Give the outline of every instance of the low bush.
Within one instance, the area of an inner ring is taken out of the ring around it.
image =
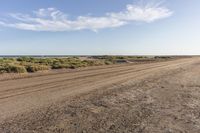
[[[158,59],[170,59],[172,57],[168,56],[156,56],[153,58]]]
[[[35,58],[29,57],[20,57],[16,59],[18,61],[23,62],[21,61],[26,62],[34,62]]]
[[[45,70],[49,70],[49,67],[44,65],[32,64],[31,65],[27,65],[26,68],[27,72],[35,72]]]
[[[51,68],[54,69],[59,69],[66,68],[70,68],[70,65],[68,64],[55,63],[51,65]]]
[[[0,73],[6,73],[7,72],[5,68],[5,66],[1,65],[0,68]]]
[[[5,64],[7,65],[0,66],[0,73],[23,73],[27,72],[25,67],[23,66],[11,64]]]
[[[114,63],[113,62],[106,60],[105,63],[106,65],[110,65]]]

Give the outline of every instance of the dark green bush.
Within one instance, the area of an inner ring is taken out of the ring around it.
[[[110,65],[114,63],[110,61],[108,61],[106,59],[105,63],[106,65]]]
[[[17,58],[17,61],[30,62],[34,62],[35,60],[35,58],[29,57],[21,57]]]
[[[27,72],[35,72],[45,70],[49,70],[49,67],[44,65],[33,64],[31,65],[27,65],[26,68]]]
[[[54,69],[59,69],[66,68],[70,68],[70,65],[68,64],[54,63],[55,64],[51,65],[51,68]]]
[[[156,56],[153,58],[158,59],[168,59],[172,57],[168,56]]]

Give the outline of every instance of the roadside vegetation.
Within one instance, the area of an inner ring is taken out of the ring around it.
[[[29,57],[9,58],[0,58],[0,73],[27,73],[25,72],[31,73],[39,71],[41,71],[53,69],[73,69],[83,67],[93,66],[108,65],[120,63],[127,63],[128,61],[135,60],[143,60],[148,59],[153,57],[137,56],[91,56],[84,60],[82,60],[78,57],[72,57],[52,58],[37,58]],[[165,59],[171,57],[161,57],[157,56],[152,58],[157,59],[163,58]]]
[[[58,58],[39,58],[25,57],[21,57],[19,58],[4,58],[0,59],[0,73],[21,73],[30,72],[30,73],[34,72],[47,70],[54,69],[73,69],[81,67],[93,66],[106,65],[112,64],[114,63],[106,60],[80,60],[80,59],[76,57]]]

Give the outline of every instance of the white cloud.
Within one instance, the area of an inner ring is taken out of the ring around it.
[[[109,13],[106,13],[106,15],[98,17],[88,16],[79,16],[73,20],[68,18],[66,14],[54,8],[40,9],[38,11],[34,11],[32,15],[20,14],[9,14],[9,19],[12,19],[12,23],[9,23],[4,21],[0,21],[0,25],[7,27],[10,27],[19,29],[23,30],[42,31],[73,31],[87,29],[91,30],[96,31],[100,29],[118,27],[125,25],[129,23],[137,21],[142,22],[151,22],[164,18],[171,16],[174,13],[168,9],[168,8],[160,6],[160,4],[148,4],[144,6],[130,4],[128,5],[127,5],[125,10],[117,13],[113,12]]]
[[[127,21],[137,21],[152,22],[156,20],[168,17],[172,15],[172,11],[164,7],[159,7],[159,5],[148,5],[141,7],[142,6],[132,5],[127,5],[126,11],[123,11],[119,13],[113,13],[107,14],[110,16],[117,19]]]

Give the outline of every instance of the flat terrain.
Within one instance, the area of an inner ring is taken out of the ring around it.
[[[130,133],[134,132],[149,133],[200,133],[200,57],[194,57],[192,58],[184,58],[170,61],[144,64],[128,64],[105,66],[71,72],[60,72],[12,80],[4,80],[0,81],[0,133],[71,133],[75,132],[80,133],[103,133],[107,132],[116,133]]]

